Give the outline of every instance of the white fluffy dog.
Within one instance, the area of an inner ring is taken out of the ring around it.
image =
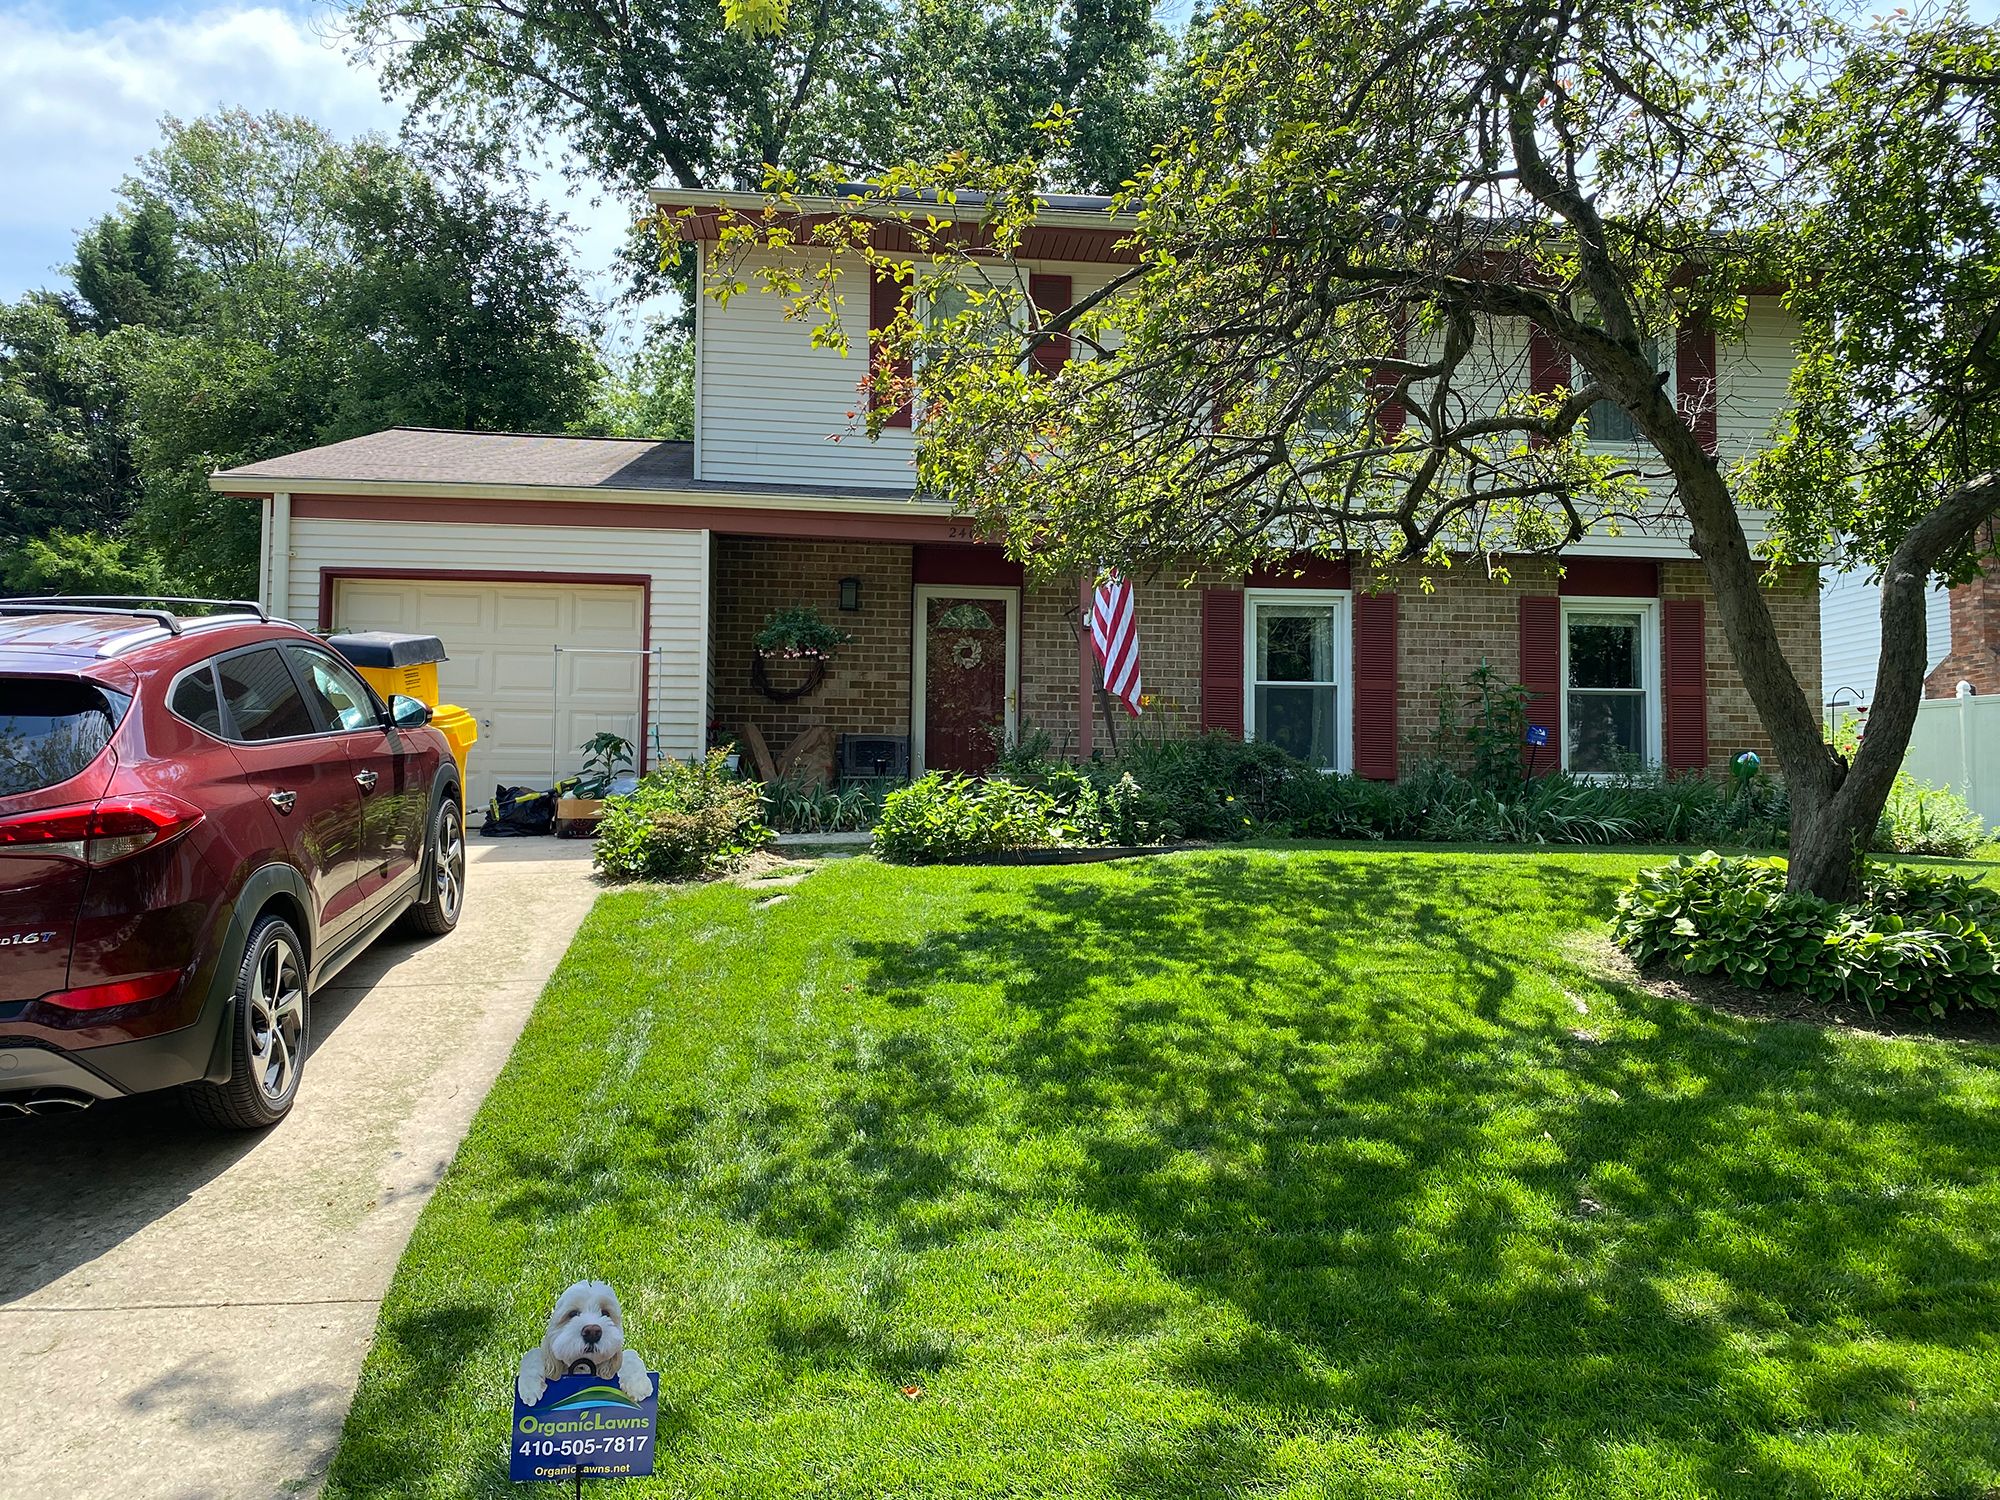
[[[578,1361],[587,1362],[598,1379],[614,1378],[622,1393],[638,1402],[651,1396],[652,1384],[641,1357],[625,1346],[621,1306],[612,1288],[602,1281],[581,1281],[566,1289],[550,1314],[542,1344],[524,1353],[520,1365],[517,1390],[524,1404],[532,1406],[542,1398],[549,1381],[565,1376]]]

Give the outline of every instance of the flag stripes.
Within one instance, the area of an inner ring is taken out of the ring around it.
[[[1105,690],[1119,700],[1134,718],[1140,714],[1141,679],[1136,614],[1131,586],[1114,570],[1100,579],[1094,594],[1091,628],[1095,655],[1102,666]]]

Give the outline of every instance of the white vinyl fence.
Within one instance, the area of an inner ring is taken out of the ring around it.
[[[1956,790],[1991,827],[2000,826],[2000,696],[1928,699],[1921,704],[1904,763],[1904,770],[1916,779]]]

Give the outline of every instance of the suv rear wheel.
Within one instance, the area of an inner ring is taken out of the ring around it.
[[[209,1124],[225,1128],[264,1129],[284,1118],[295,1099],[307,1049],[307,1004],[304,950],[293,928],[279,916],[266,916],[253,929],[236,979],[231,1077],[225,1084],[198,1083],[187,1086],[185,1098],[193,1115]]]

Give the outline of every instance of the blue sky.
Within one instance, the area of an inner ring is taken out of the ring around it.
[[[300,112],[345,137],[370,129],[393,135],[401,120],[401,108],[383,100],[373,74],[350,64],[329,37],[331,8],[276,0],[136,0],[69,0],[21,5],[0,0],[0,299],[11,300],[30,287],[58,284],[77,231],[109,208],[135,157],[157,143],[161,115],[192,116],[226,105]],[[577,224],[580,257],[594,284],[607,295],[615,288],[608,275],[631,206],[571,196],[553,172],[541,180],[541,191]]]
[[[54,284],[78,229],[106,210],[135,157],[157,142],[157,122],[163,114],[195,115],[225,104],[305,113],[343,136],[371,129],[394,133],[401,110],[382,99],[373,75],[348,63],[328,36],[330,7],[277,0],[127,0],[68,0],[23,4],[0,0],[0,299],[10,300],[29,287]],[[576,221],[581,262],[598,289],[613,290],[607,273],[633,206],[568,196],[558,176],[542,178],[542,193]],[[2000,12],[2000,0],[1971,0],[1974,14],[1990,19]]]

